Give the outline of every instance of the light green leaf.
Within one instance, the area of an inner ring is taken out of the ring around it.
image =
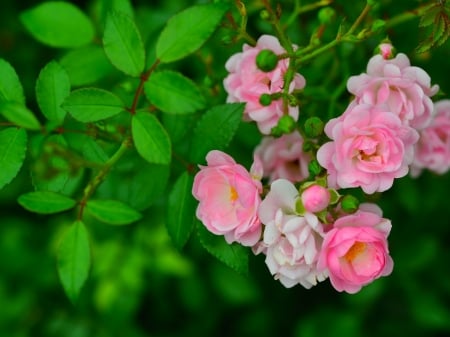
[[[161,164],[168,164],[171,160],[171,143],[168,134],[159,121],[154,115],[143,112],[139,112],[132,117],[132,136],[136,149],[141,156],[150,163]]]
[[[208,231],[202,223],[198,223],[198,236],[203,247],[212,255],[239,273],[244,275],[248,275],[248,248],[245,247],[237,243],[228,244],[225,240],[223,236],[215,235]]]
[[[59,276],[64,289],[71,302],[75,303],[83,286],[87,280],[91,263],[91,256],[89,239],[89,235],[83,222],[81,221],[75,221],[66,231],[63,235],[57,251],[57,263]]]
[[[6,101],[15,101],[19,103],[25,104],[25,98],[23,88],[18,77],[16,72],[12,66],[6,61],[0,58],[0,103]]]
[[[60,194],[50,191],[36,191],[23,194],[18,198],[18,203],[23,207],[29,211],[38,213],[43,214],[51,214],[60,212],[68,210],[76,206],[76,201],[64,195]]]
[[[72,115],[77,120],[85,123],[94,122],[112,117],[124,111],[124,104],[118,96],[106,90],[95,88],[81,88],[73,91],[63,102],[62,107]]]
[[[144,87],[145,93],[148,99],[158,108],[164,112],[172,114],[190,114],[205,107],[206,102],[204,97],[194,82],[181,74],[173,71],[161,71],[153,74],[145,84]]]
[[[113,225],[126,225],[141,219],[142,215],[137,211],[132,208],[126,204],[119,201],[113,200],[89,200],[86,205],[86,210],[94,217],[98,220],[105,223]]]
[[[24,105],[20,103],[13,101],[6,101],[0,103],[0,113],[9,121],[16,125],[27,129],[34,130],[40,130],[41,126],[38,120],[34,115],[32,111],[31,111]]]
[[[87,15],[76,6],[68,2],[58,1],[48,1],[38,5],[21,13],[20,18],[25,27],[33,37],[42,43],[52,47],[63,48],[75,48],[87,44],[93,40],[95,34],[94,27]]]
[[[27,134],[24,129],[11,127],[0,131],[0,189],[10,182],[18,173],[22,165],[25,158],[27,145]]]
[[[103,39],[104,50],[107,56],[115,67],[125,73],[132,76],[139,76],[145,68],[145,49],[139,32],[133,20],[127,15],[121,12],[111,12],[107,16]]]
[[[70,79],[70,83],[74,86],[79,86],[93,83],[101,79],[115,70],[107,58],[103,48],[95,45],[89,45],[87,46],[71,50],[60,59],[60,64],[64,67],[68,74]]]
[[[37,80],[36,87],[36,98],[39,106],[42,112],[47,119],[58,123],[62,123],[67,112],[60,107],[63,101],[70,93],[70,81],[67,73],[64,68],[55,61],[50,61],[41,71]]]
[[[238,103],[232,103],[214,107],[206,112],[198,122],[194,134],[191,146],[191,160],[197,163],[204,162],[205,155],[211,150],[222,150],[227,146],[234,136],[238,128],[241,121],[244,108],[244,104]]]
[[[170,19],[158,38],[156,46],[156,56],[163,63],[167,63],[179,60],[192,53],[202,46],[214,32],[228,8],[228,5],[221,3],[214,3],[210,4],[193,6],[177,14]]]
[[[168,232],[177,249],[181,249],[185,244],[189,238],[195,223],[194,221],[195,217],[196,202],[192,194],[193,177],[188,172],[184,172],[175,183],[169,195],[167,219],[167,226]]]

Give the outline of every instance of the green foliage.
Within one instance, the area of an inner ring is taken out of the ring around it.
[[[51,214],[60,212],[68,210],[72,208],[77,204],[75,200],[64,195],[49,191],[36,191],[34,192],[29,192],[21,195],[18,199],[18,203],[23,207],[29,211],[34,212],[41,214]]]
[[[87,15],[77,7],[71,3],[59,1],[48,1],[38,5],[21,13],[20,17],[21,21],[30,34],[42,43],[52,47],[63,48],[71,48],[85,45],[92,41],[95,33],[93,24]]]
[[[5,101],[0,103],[0,111],[3,116],[9,121],[14,124],[21,127],[32,130],[40,130],[41,126],[38,120],[31,110],[24,105],[20,103],[13,101]]]
[[[108,224],[115,225],[126,225],[137,221],[142,218],[141,214],[126,204],[122,202],[114,200],[89,200],[86,205],[86,210],[94,217],[100,221]]]
[[[24,92],[21,84],[16,72],[12,66],[6,61],[0,58],[0,102],[13,101],[24,104],[25,102]]]
[[[27,132],[23,129],[10,127],[0,131],[0,168],[1,166],[0,174],[0,188],[2,188],[12,180],[18,173],[24,161],[27,147]]]

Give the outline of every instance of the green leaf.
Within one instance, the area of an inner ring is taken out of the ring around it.
[[[36,98],[39,106],[42,112],[47,119],[58,123],[62,123],[67,112],[60,107],[63,101],[70,93],[70,82],[69,77],[64,68],[55,61],[50,61],[41,71],[37,80],[36,87]]]
[[[33,37],[42,43],[52,47],[63,48],[75,48],[87,44],[93,40],[95,34],[94,27],[87,15],[77,7],[69,2],[57,1],[48,1],[38,5],[21,13],[20,18],[25,27]]]
[[[100,46],[92,45],[71,50],[60,59],[60,64],[64,67],[68,74],[70,79],[70,83],[74,86],[80,86],[93,83],[101,79],[112,72],[114,69],[106,56],[104,50]]]
[[[32,111],[31,111],[24,105],[20,103],[13,101],[6,101],[0,103],[0,113],[9,121],[16,125],[27,129],[34,130],[40,130],[41,126],[38,120],[34,115]]]
[[[244,108],[244,104],[238,103],[232,103],[214,107],[206,112],[198,122],[194,134],[191,147],[191,160],[197,163],[204,162],[205,155],[211,150],[223,150],[229,143],[231,141],[237,130],[241,121]]]
[[[198,236],[203,247],[212,255],[239,273],[244,275],[248,275],[248,248],[245,247],[237,243],[228,244],[225,240],[223,236],[215,235],[208,231],[202,223],[198,223]]]
[[[169,136],[157,118],[151,114],[143,112],[139,112],[132,117],[132,136],[136,149],[141,156],[150,163],[161,164],[169,164],[171,160],[171,144]]]
[[[71,302],[75,303],[84,284],[88,277],[91,261],[91,256],[89,239],[89,235],[83,222],[81,221],[75,221],[66,231],[63,235],[57,251],[57,263],[59,276],[64,289]]]
[[[145,68],[145,49],[139,32],[133,20],[127,15],[121,12],[111,12],[107,16],[103,39],[104,50],[113,65],[118,69],[131,76],[139,76]]]
[[[23,129],[11,127],[0,131],[0,189],[11,181],[18,173],[22,165],[25,158],[27,145],[27,132]]]
[[[60,194],[50,191],[36,191],[23,194],[18,198],[18,203],[23,207],[29,211],[38,213],[43,214],[51,214],[60,212],[68,210],[72,208],[76,205],[76,201],[64,195]]]
[[[86,205],[86,210],[94,217],[98,220],[105,223],[113,225],[126,225],[141,219],[142,217],[141,213],[135,210],[126,204],[119,201],[113,200],[89,200]]]
[[[124,109],[124,104],[118,96],[106,90],[95,88],[81,88],[73,91],[63,102],[62,107],[66,110],[77,120],[86,123],[100,121],[114,116],[125,110]]]
[[[184,172],[175,183],[169,195],[167,219],[167,226],[168,232],[172,239],[176,248],[181,249],[188,240],[194,226],[196,204],[196,200],[193,198],[192,193],[193,177],[188,172]]]
[[[153,74],[145,84],[144,87],[145,93],[147,97],[156,107],[164,112],[174,114],[189,114],[204,108],[206,103],[205,99],[195,83],[181,74],[173,71],[162,71]]]
[[[440,5],[436,3],[437,4],[431,4],[425,11],[424,9],[424,13],[420,18],[419,27],[426,27],[431,25],[435,23],[436,18],[441,11],[442,10]]]
[[[216,29],[229,6],[223,3],[213,3],[211,4],[193,6],[177,14],[170,19],[159,36],[156,46],[156,56],[163,63],[167,63],[179,60],[194,52],[204,44]]]
[[[25,104],[25,100],[24,91],[16,72],[12,66],[6,61],[0,58],[0,103],[6,101],[15,101],[19,103]]]

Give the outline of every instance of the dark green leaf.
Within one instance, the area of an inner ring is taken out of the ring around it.
[[[198,223],[198,233],[200,241],[203,246],[208,252],[227,265],[239,273],[244,275],[248,275],[248,248],[245,247],[237,243],[229,244],[226,242],[223,236],[214,235],[207,230],[203,224]]]
[[[244,108],[244,104],[238,103],[234,103],[230,104],[226,104],[214,107],[206,112],[198,122],[194,134],[191,147],[191,160],[196,163],[204,162],[204,159],[207,153],[211,150],[222,150],[229,144],[237,130],[241,121]]]
[[[36,98],[39,106],[42,112],[47,119],[58,123],[62,123],[67,112],[60,107],[63,101],[70,93],[70,81],[67,73],[64,68],[55,61],[50,61],[41,71],[37,80],[36,87]]]
[[[161,71],[153,74],[145,84],[144,88],[147,98],[158,108],[164,112],[174,114],[189,114],[204,108],[206,103],[202,94],[194,82],[181,74],[173,71]]]
[[[168,232],[177,248],[181,249],[188,240],[194,226],[194,221],[196,205],[197,204],[192,194],[193,177],[188,172],[184,172],[175,183],[172,190],[169,195],[168,211],[167,216],[167,226]]]
[[[66,231],[63,235],[59,245],[57,255],[58,271],[61,282],[67,295],[72,302],[75,303],[84,284],[88,277],[91,261],[90,245],[89,240],[89,235],[85,227],[84,223],[80,221],[75,221]]]
[[[87,44],[93,40],[95,32],[94,27],[87,15],[77,7],[69,2],[57,1],[48,1],[38,5],[21,13],[20,17],[21,21],[32,36],[42,43],[53,47],[66,48],[72,48],[81,46]]]
[[[0,113],[9,121],[16,125],[27,129],[34,130],[40,130],[41,126],[38,120],[34,115],[32,111],[31,111],[24,105],[20,103],[13,101],[5,101],[0,103]]]
[[[95,88],[81,88],[73,91],[64,101],[62,107],[72,115],[77,120],[85,123],[90,122],[94,122],[112,117],[124,111],[124,104],[118,96],[106,90]]]
[[[442,10],[440,5],[436,3],[431,5],[425,10],[423,15],[420,18],[419,27],[426,27],[431,25],[434,24],[437,16],[441,11]]]
[[[126,225],[141,219],[142,215],[137,211],[132,208],[126,204],[119,201],[113,200],[89,200],[86,205],[86,210],[93,216],[98,220],[105,223],[113,225]]]
[[[195,51],[203,45],[213,33],[220,22],[228,7],[225,3],[213,3],[212,4],[198,5],[191,7],[177,14],[170,19],[158,38],[156,46],[156,56],[161,62],[166,63],[172,62],[181,59]]]
[[[143,112],[139,112],[133,116],[132,123],[132,135],[135,146],[139,154],[150,163],[161,164],[168,164],[171,160],[171,144],[169,136],[157,118],[153,115]]]
[[[107,16],[103,40],[105,52],[113,65],[118,69],[131,76],[139,76],[145,68],[145,52],[143,43],[139,32],[133,20],[127,15],[121,12],[112,12]]]
[[[64,67],[68,74],[70,79],[70,83],[74,86],[79,86],[93,83],[104,77],[113,71],[113,67],[107,58],[103,49],[99,46],[93,45],[92,45],[71,50],[60,59],[60,64]]]
[[[27,134],[24,129],[16,128],[10,127],[12,128],[7,128],[0,131],[0,189],[11,181],[18,173],[24,161],[27,147]]]
[[[6,101],[15,101],[19,103],[25,104],[25,100],[23,88],[17,75],[14,69],[9,63],[4,60],[0,58],[0,103]]]
[[[76,201],[64,195],[49,191],[36,191],[23,194],[18,198],[18,203],[23,207],[29,211],[38,213],[43,214],[49,214],[56,213],[68,210],[72,208],[76,205]]]

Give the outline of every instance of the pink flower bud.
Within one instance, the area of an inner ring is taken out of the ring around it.
[[[389,43],[383,43],[379,45],[380,54],[382,55],[383,59],[387,60],[393,58],[394,51],[394,47]]]
[[[313,185],[309,187],[302,193],[301,198],[304,207],[306,211],[314,213],[319,212],[325,209],[329,205],[330,199],[330,194],[327,188],[318,185]]]

